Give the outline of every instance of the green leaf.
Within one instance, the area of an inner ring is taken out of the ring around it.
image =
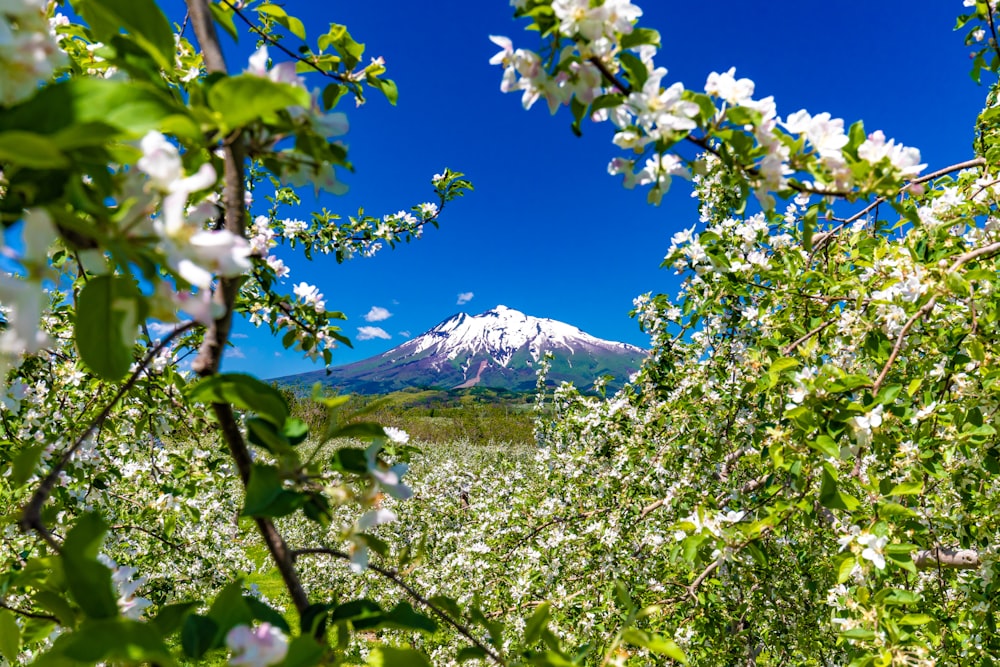
[[[168,130],[182,136],[199,137],[200,133],[187,110],[161,91],[141,82],[109,80],[83,77],[71,79],[48,85],[27,101],[6,111],[0,118],[0,130],[23,130],[46,135],[60,134],[71,138],[68,143],[75,147],[85,145],[100,146],[120,132],[137,137],[152,129]],[[87,128],[89,132],[77,132],[78,128]],[[113,131],[94,131],[103,127]]]
[[[217,112],[221,120],[220,129],[226,132],[245,126],[257,120],[274,121],[276,112],[291,107],[309,108],[311,101],[308,91],[302,88],[250,74],[241,74],[236,76],[223,78],[214,83],[208,91],[207,100],[210,107]]]
[[[201,658],[207,651],[211,649],[218,634],[218,625],[210,618],[192,613],[184,621],[181,636],[181,642],[183,650],[186,656],[196,659]]]
[[[242,516],[255,516],[280,517],[291,513],[300,506],[304,500],[301,494],[284,488],[278,469],[272,466],[260,464],[253,464],[246,492],[246,497]]]
[[[526,623],[523,645],[527,647],[539,640],[542,630],[547,626],[550,616],[550,604],[546,602],[538,606],[538,607]]]
[[[333,470],[357,474],[365,474],[368,470],[368,463],[363,449],[344,447],[336,451],[331,459],[331,466]]]
[[[616,579],[615,582],[615,597],[623,611],[630,612],[635,608],[635,604],[630,595],[628,589],[623,581]]]
[[[244,598],[242,580],[237,579],[226,586],[216,597],[211,606],[207,616],[219,627],[213,644],[221,645],[226,634],[234,627],[241,625],[250,625],[253,620],[253,616]]]
[[[321,659],[325,652],[323,646],[313,637],[309,635],[301,635],[291,640],[285,660],[278,664],[282,667],[311,667],[314,665],[321,664]]]
[[[480,660],[488,658],[488,654],[479,647],[470,646],[460,649],[456,656],[456,661],[460,664],[472,660]]]
[[[11,664],[17,664],[17,659],[20,649],[20,643],[21,639],[20,630],[13,613],[5,609],[0,609],[0,655],[4,658]]]
[[[905,495],[920,495],[923,491],[924,485],[922,481],[910,481],[906,482],[903,482],[894,486],[888,495],[892,496]]]
[[[842,632],[839,636],[846,639],[865,640],[871,640],[875,638],[875,634],[873,631],[862,628],[853,628],[853,629]]]
[[[903,520],[918,516],[913,510],[898,503],[892,502],[884,502],[878,504],[878,513],[881,518],[892,520]]]
[[[907,614],[896,621],[900,625],[911,626],[920,625],[932,622],[935,620],[932,616],[925,614]]]
[[[309,431],[309,425],[301,419],[297,418],[290,418],[285,422],[282,433],[288,440],[292,446],[298,445],[307,438]]]
[[[327,430],[326,439],[345,438],[355,438],[364,440],[368,440],[385,437],[385,433],[383,428],[380,424],[365,422],[358,422]]]
[[[162,606],[151,622],[159,631],[164,637],[172,634],[180,628],[191,611],[198,606],[199,602],[184,602]]]
[[[394,81],[390,79],[383,79],[375,77],[368,77],[367,82],[373,87],[381,91],[391,105],[396,106],[398,99],[398,88]]]
[[[641,89],[648,77],[648,71],[644,63],[635,55],[626,51],[619,54],[619,57],[622,64],[627,73],[630,85],[635,90]]]
[[[640,630],[633,628],[629,628],[622,633],[622,640],[630,644],[646,648],[652,653],[665,656],[675,661],[687,664],[686,656],[680,648],[673,640],[657,635],[652,635]]]
[[[288,29],[290,33],[302,40],[306,40],[306,34],[304,26],[301,20],[294,16],[288,15],[284,8],[270,3],[265,3],[255,9],[260,13],[267,14],[279,24]]]
[[[98,40],[108,43],[122,30],[128,32],[158,63],[164,69],[173,69],[175,46],[173,32],[167,19],[154,0],[76,0],[72,7],[85,19]]]
[[[212,376],[201,380],[187,389],[187,396],[190,401],[204,403],[229,403],[238,408],[251,411],[282,429],[289,416],[289,408],[284,398],[279,391],[272,386],[250,375],[232,373]]]
[[[815,449],[829,457],[835,458],[835,459],[840,457],[840,448],[834,439],[826,435],[819,435],[810,445]]]
[[[412,606],[406,602],[400,602],[387,613],[384,616],[384,620],[380,623],[380,627],[387,627],[405,630],[417,630],[429,633],[434,633],[437,629],[437,624],[429,617],[414,610]]]
[[[52,654],[61,655],[74,661],[92,664],[106,661],[139,664],[175,665],[175,663],[156,628],[152,625],[128,619],[117,618],[111,619],[85,621],[75,632],[61,636],[52,649]]]
[[[859,505],[859,501],[851,496],[840,491],[837,487],[837,480],[830,466],[824,465],[819,499],[821,504],[827,508],[853,511]]]
[[[462,618],[462,610],[455,600],[449,597],[440,595],[429,598],[429,602],[434,606],[442,610],[454,618]]]
[[[215,21],[232,37],[234,41],[238,41],[239,34],[236,28],[234,20],[235,12],[227,5],[221,3],[209,2],[209,8]]]
[[[74,599],[88,617],[99,619],[118,617],[119,612],[116,595],[114,591],[111,570],[96,559],[108,528],[98,514],[84,514],[69,532],[64,542],[61,557],[68,587]]]
[[[838,567],[838,574],[837,578],[839,584],[845,583],[850,576],[856,564],[856,559],[850,555],[846,555],[841,561]]]
[[[885,556],[892,562],[898,566],[914,574],[917,572],[916,567],[912,559],[912,552],[916,549],[915,545],[903,543],[898,544],[889,544],[885,549]]]
[[[23,486],[34,473],[37,467],[39,461],[46,448],[44,444],[23,447],[14,458],[12,465],[11,482],[13,487],[17,488]]]
[[[394,648],[386,646],[382,646],[372,650],[366,663],[372,667],[431,667],[431,663],[425,655],[413,649],[405,648]]]
[[[248,438],[251,443],[264,448],[271,453],[278,455],[291,452],[291,444],[283,433],[278,432],[277,428],[269,421],[255,417],[246,420]]]
[[[383,614],[381,607],[376,603],[367,599],[359,599],[340,604],[330,612],[330,621],[334,623],[342,621],[351,621],[355,628],[362,629],[376,625]]]
[[[243,600],[252,615],[253,619],[267,623],[282,630],[287,635],[291,635],[291,629],[286,619],[280,613],[264,602],[250,595],[244,595]]]
[[[0,162],[18,166],[40,169],[56,169],[69,166],[69,160],[52,140],[45,136],[21,130],[11,130],[0,134]]]
[[[622,36],[621,41],[621,49],[631,49],[639,46],[648,44],[650,45],[659,46],[661,42],[661,37],[659,32],[653,29],[645,28],[634,28],[631,33]]]
[[[143,304],[140,293],[132,279],[121,276],[97,276],[86,283],[78,298],[77,311],[76,344],[82,360],[99,377],[113,381],[121,380],[128,372],[133,360],[132,350],[139,322],[143,319]]]
[[[36,592],[34,596],[34,601],[38,606],[54,615],[58,620],[61,625],[71,627],[75,626],[78,619],[78,614],[71,605],[67,598],[61,594],[45,590]]]

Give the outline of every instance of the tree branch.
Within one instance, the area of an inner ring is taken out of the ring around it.
[[[937,302],[938,295],[935,294],[919,309],[908,320],[898,335],[889,357],[872,387],[872,394],[876,394],[885,380],[892,365],[898,357],[906,337],[910,330],[916,322],[926,316],[933,309]],[[988,258],[1000,253],[1000,242],[996,242],[965,253],[959,256],[946,271],[945,275],[953,273],[970,261],[984,257]]]
[[[888,201],[889,197],[880,197],[857,213],[846,219],[836,228],[817,236],[813,240],[813,254],[829,244],[837,233],[847,226],[860,219],[880,205]],[[986,165],[985,158],[976,158],[967,161],[955,164],[917,178],[910,181],[907,185],[921,184],[964,169],[982,166]]]
[[[193,370],[203,377],[213,375],[218,372],[231,329],[233,308],[242,278],[221,278],[213,299],[223,307],[223,315],[209,325],[197,357],[192,364]],[[241,238],[245,238],[246,214],[244,201],[245,175],[244,161],[245,149],[238,132],[222,146],[224,167],[223,212],[225,229]],[[268,518],[255,517],[255,522],[299,614],[304,614],[309,602],[283,538]],[[208,7],[207,0],[186,0],[195,34],[205,59],[206,67],[210,73],[227,73],[218,38]],[[250,454],[230,404],[215,403],[211,405],[219,424],[220,431],[238,468],[244,487],[248,484],[251,467]]]
[[[913,562],[917,569],[927,569],[938,567],[952,569],[978,569],[981,564],[979,553],[970,549],[963,549],[959,550],[944,548],[939,546],[932,549],[916,551],[913,555]]]
[[[151,361],[177,337],[197,324],[194,320],[175,329],[147,354],[130,377],[120,388],[113,398],[64,453],[40,484],[23,510],[20,525],[23,530],[35,530],[55,551],[59,551],[59,546],[42,522],[41,509],[51,493],[60,474],[75,453],[94,432],[101,427],[117,404],[133,387],[146,370]]]
[[[277,48],[289,57],[310,67],[325,76],[341,83],[355,83],[338,74],[323,69],[314,62],[299,55],[289,49],[261,29],[254,23],[245,16],[241,9],[233,4],[228,0],[220,0],[220,2],[230,8],[248,27],[252,31],[269,44]]]
[[[493,650],[481,641],[465,626],[453,618],[421,595],[401,578],[395,571],[369,563],[368,568],[396,585],[407,593],[411,598],[427,608],[433,613],[453,628],[482,651],[494,662],[499,665],[506,665],[505,661]],[[293,559],[303,555],[325,555],[351,562],[351,556],[344,552],[334,549],[323,547],[297,549],[291,552]]]

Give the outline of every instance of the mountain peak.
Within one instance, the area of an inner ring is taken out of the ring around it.
[[[378,356],[332,370],[328,379],[317,377],[323,371],[305,374],[348,391],[379,393],[409,387],[469,388],[476,385],[524,391],[533,389],[539,361],[550,352],[554,358],[549,376],[553,382],[569,381],[586,390],[599,377],[612,374],[616,379],[610,386],[620,386],[639,366],[646,353],[635,346],[599,339],[571,325],[551,319],[537,318],[501,304],[475,316],[460,311],[428,331]]]

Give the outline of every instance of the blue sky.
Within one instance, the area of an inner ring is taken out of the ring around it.
[[[696,222],[696,206],[682,182],[656,208],[646,204],[644,191],[626,191],[605,169],[617,152],[609,125],[585,125],[583,139],[571,134],[568,112],[551,117],[542,102],[525,113],[518,96],[500,93],[500,69],[487,63],[498,48],[487,39],[489,34],[508,35],[517,46],[536,48],[537,34],[525,32],[505,0],[438,0],[433,3],[391,0],[376,3],[288,1],[287,10],[303,19],[312,41],[332,22],[346,24],[357,41],[367,44],[366,56],[383,56],[401,92],[395,109],[374,93],[364,108],[345,107],[352,127],[346,139],[356,171],[344,178],[351,189],[344,197],[322,196],[321,205],[347,215],[361,206],[373,214],[391,213],[431,198],[430,177],[446,166],[466,173],[477,189],[445,210],[440,229],[428,229],[421,241],[340,265],[324,258],[311,263],[283,254],[293,271],[287,287],[302,280],[318,285],[329,307],[347,313],[344,330],[356,347],[335,350],[334,366],[372,356],[417,335],[458,311],[479,313],[501,303],[533,315],[566,321],[600,337],[646,346],[648,340],[628,314],[633,297],[646,291],[676,293],[678,278],[658,268],[673,233]],[[813,113],[828,111],[849,123],[862,118],[869,132],[881,128],[887,136],[920,148],[931,170],[971,157],[972,126],[987,91],[969,79],[970,57],[960,34],[951,31],[962,2],[941,0],[819,3],[786,0],[752,3],[723,0],[713,3],[656,0],[639,3],[645,13],[640,24],[660,30],[664,42],[656,63],[669,69],[668,79],[700,91],[709,72],[737,67],[737,74],[756,81],[756,98],[774,94],[782,117],[803,108]],[[282,347],[266,333],[241,321],[224,367],[269,377],[313,370],[321,367]],[[231,69],[243,68],[254,41],[246,38],[228,50]],[[392,338],[357,340],[359,326],[381,326]],[[363,318],[376,305],[392,316],[371,324]],[[474,295],[463,306],[456,303],[464,292]],[[287,214],[307,220],[309,209]]]

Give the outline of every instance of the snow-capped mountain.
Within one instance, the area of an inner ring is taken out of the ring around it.
[[[381,393],[412,387],[431,387],[441,389],[469,388],[478,386],[523,391],[534,390],[539,363],[549,351],[555,356],[548,378],[550,383],[569,381],[583,389],[591,388],[596,378],[607,374],[614,377],[608,387],[617,388],[638,368],[646,354],[640,347],[598,339],[571,325],[553,320],[533,317],[502,305],[478,315],[456,314],[424,333],[378,356],[326,371],[318,371],[277,379],[280,384],[306,386],[318,381],[342,392]]]

